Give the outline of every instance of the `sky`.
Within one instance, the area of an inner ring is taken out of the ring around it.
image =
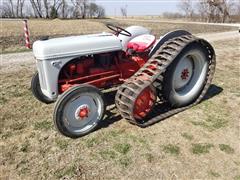
[[[95,0],[95,3],[102,5],[105,9],[106,15],[109,16],[115,16],[121,15],[120,8],[123,7],[127,6],[127,9],[128,15],[159,15],[164,12],[175,12],[179,11],[178,4],[181,0],[148,0],[150,1],[144,0],[99,0]]]

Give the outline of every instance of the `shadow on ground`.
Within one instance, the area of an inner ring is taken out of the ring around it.
[[[99,128],[96,130],[102,129],[100,128],[105,128],[118,121],[122,119],[121,115],[118,113],[116,108],[114,104],[115,102],[115,98],[116,90],[110,92],[104,93],[107,110],[106,109],[104,120],[103,119],[99,125]],[[214,84],[212,84],[209,88],[202,102],[212,98],[219,94],[223,91],[223,88],[220,87]],[[162,113],[167,113],[165,112],[169,111],[169,105],[168,107],[166,103],[157,103],[155,109],[160,109],[157,111],[153,111],[153,113],[151,113],[151,117],[149,118],[155,117]]]
[[[214,84],[211,84],[205,96],[202,101],[204,101],[209,99],[219,94],[223,91],[223,88],[220,87]]]

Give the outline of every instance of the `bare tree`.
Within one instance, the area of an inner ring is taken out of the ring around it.
[[[231,21],[231,13],[234,8],[233,8],[235,5],[234,1],[228,0],[199,0],[198,6],[198,10],[200,14],[202,19],[204,19],[209,22],[222,22]]]
[[[53,3],[50,8],[51,9],[50,12],[50,18],[57,18],[58,16],[58,12],[60,8],[62,5],[62,0],[54,0]]]
[[[207,1],[210,7],[212,7],[212,9],[215,9],[215,13],[214,14],[215,18],[218,18],[219,19],[221,15],[222,17],[222,22],[226,22],[225,21],[227,17],[231,18],[230,17],[227,6],[227,1],[223,0],[209,0]]]
[[[35,16],[36,17],[38,17],[43,18],[42,3],[41,2],[43,1],[39,0],[30,0],[30,2],[32,6]]]
[[[231,16],[234,12],[235,7],[238,5],[239,5],[240,1],[236,2],[238,1],[224,0],[223,0],[224,2],[222,5],[222,11],[223,13],[222,22],[224,22],[228,20],[229,21],[231,21]]]
[[[1,6],[0,9],[0,18],[4,18],[4,13],[3,6]]]
[[[212,11],[210,8],[208,2],[207,4],[207,0],[199,0],[199,2],[197,4],[197,9],[199,14],[202,21],[210,21],[208,20]]]
[[[68,6],[66,9],[67,18],[76,18],[76,8],[73,6]]]
[[[11,0],[9,0],[11,11],[12,17],[15,17],[14,6],[13,1]]]
[[[127,4],[125,7],[121,7],[120,10],[123,17],[127,17]]]
[[[20,0],[17,0],[16,9],[16,17],[20,16],[19,15],[19,8]]]
[[[105,16],[105,10],[102,6],[95,4],[97,3],[92,2],[86,6],[86,17],[93,18],[101,18]]]
[[[240,3],[238,3],[236,7],[236,13],[239,17],[240,15]]]
[[[13,1],[15,0],[10,0],[6,2],[3,3],[5,4],[2,4],[1,9],[2,13],[1,11],[1,16],[4,17],[9,17],[13,18],[18,17],[23,17],[23,9],[25,0],[19,0]]]
[[[105,9],[101,6],[98,5],[97,16],[97,18],[101,18],[105,17]]]
[[[94,3],[90,3],[88,8],[89,16],[90,18],[95,17],[98,12],[98,5]]]
[[[3,2],[0,7],[1,11],[1,17],[4,18],[10,18],[14,17],[14,14],[12,6],[12,4],[13,6],[12,1],[9,1],[3,4]]]
[[[12,10],[9,4],[4,4],[4,5],[0,7],[1,11],[1,17],[4,18],[9,18],[13,17]]]
[[[87,8],[89,4],[88,0],[71,0],[73,5],[75,8],[75,12],[77,16],[81,16],[82,19],[85,19],[87,14]]]
[[[67,16],[67,11],[68,5],[66,1],[64,0],[62,0],[61,12],[61,16],[62,18],[66,18]]]
[[[45,9],[46,16],[44,17],[49,18],[49,8],[50,4],[48,0],[43,0],[43,2]]]
[[[62,5],[63,1],[64,0],[54,0],[53,3],[52,7],[53,5],[56,9],[58,11]]]
[[[24,8],[25,14],[24,16],[27,17],[35,17],[35,13],[33,11],[32,5],[30,4],[25,4]]]
[[[193,3],[192,5],[192,0],[181,0],[179,4],[178,5],[181,11],[182,9],[183,13],[184,11],[185,17],[190,18],[192,18],[194,12]]]
[[[59,17],[66,18],[78,18],[95,17],[99,18],[105,16],[105,12],[104,8],[100,6],[95,3],[90,3],[90,0],[71,0],[72,4],[72,6],[68,4],[69,0],[29,0],[29,4],[27,0],[8,0],[1,4],[0,9],[0,16],[5,18],[24,17],[49,18],[55,18]]]
[[[24,6],[25,4],[25,0],[19,0],[19,6],[20,16],[22,19],[23,15]]]

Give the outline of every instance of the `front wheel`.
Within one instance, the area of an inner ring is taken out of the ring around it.
[[[50,99],[46,96],[43,93],[40,86],[39,75],[37,71],[33,76],[31,82],[31,89],[32,93],[36,98],[37,99],[42,102],[46,104],[49,104],[54,102],[54,101]]]
[[[89,133],[95,129],[102,118],[103,118],[105,110],[105,106],[102,93],[94,86],[86,85],[78,85],[80,86],[75,86],[63,93],[61,97],[57,101],[54,111],[53,119],[56,127],[60,133],[68,137],[75,138],[80,137]]]

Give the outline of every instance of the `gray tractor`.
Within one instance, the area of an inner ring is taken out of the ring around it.
[[[66,136],[74,138],[82,136],[94,130],[102,120],[105,113],[105,105],[104,96],[101,90],[116,86],[118,87],[115,98],[115,103],[118,110],[123,117],[131,123],[143,127],[148,126],[195,105],[201,101],[209,88],[214,72],[216,63],[214,50],[210,44],[205,40],[194,36],[189,32],[182,30],[178,30],[170,32],[162,36],[158,39],[146,28],[139,26],[131,26],[125,29],[115,25],[109,24],[106,26],[114,32],[96,34],[39,40],[33,43],[33,52],[37,62],[37,72],[32,79],[32,92],[37,99],[45,103],[50,103],[56,101],[53,118],[56,127],[60,133]]]

